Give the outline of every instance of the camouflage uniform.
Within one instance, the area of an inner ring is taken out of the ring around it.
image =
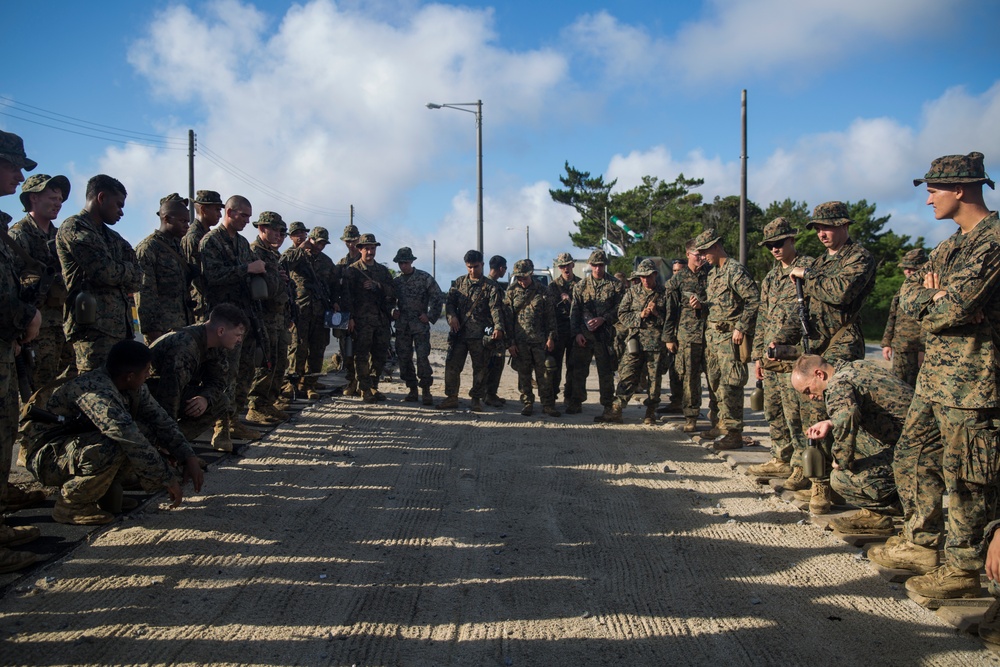
[[[486,392],[488,401],[497,397],[502,376],[506,361],[506,346],[510,346],[508,340],[484,350],[487,356]],[[498,292],[502,317],[502,322],[500,326],[508,335],[513,328],[512,315],[505,302],[505,298],[509,283],[504,285],[498,281],[494,280]],[[500,399],[501,406],[504,399]]]
[[[358,381],[356,371],[356,355],[352,353],[349,357],[346,353],[347,342],[350,338],[353,347],[354,334],[340,328],[336,332],[344,365],[345,375],[349,388],[357,389]],[[350,252],[339,260],[337,264],[346,272],[346,268],[360,259],[360,253],[355,247],[354,252]],[[350,224],[345,227],[340,241],[356,240],[360,238],[360,234],[356,225]]]
[[[606,409],[611,407],[615,396],[614,375],[617,369],[617,360],[614,346],[615,326],[618,320],[618,308],[625,289],[619,280],[609,275],[599,281],[591,275],[582,280],[574,287],[570,315],[571,334],[575,340],[577,335],[583,335],[587,344],[582,347],[574,343],[574,371],[573,384],[575,392],[572,397],[573,404],[578,406],[586,400],[586,384],[592,360],[596,360],[599,386],[600,402]],[[588,330],[586,322],[595,317],[603,318],[604,322],[594,333]],[[603,251],[594,251],[588,261],[606,264],[607,258]]]
[[[71,435],[54,436],[53,425],[32,420],[28,422],[26,433],[26,457],[28,470],[45,486],[61,486],[61,497],[69,502],[83,504],[97,502],[106,492],[123,466],[129,464],[147,491],[159,490],[177,481],[175,472],[156,449],[162,447],[179,462],[185,462],[194,452],[174,421],[152,397],[144,384],[135,392],[123,393],[116,388],[105,367],[80,375],[57,388],[48,401],[45,409],[57,415],[73,418],[81,414],[93,425]]]
[[[627,329],[626,340],[637,338],[640,348],[638,353],[627,352],[627,348],[618,366],[619,378],[616,395],[619,406],[627,405],[638,386],[643,365],[647,371],[648,397],[643,403],[649,408],[655,408],[660,402],[661,385],[660,358],[664,350],[665,341],[664,326],[668,315],[669,303],[664,288],[657,284],[649,291],[640,283],[630,287],[621,298],[618,310],[618,322]],[[650,260],[642,260],[633,275],[640,276],[655,274],[655,268]],[[650,316],[643,318],[641,313],[651,301],[656,309]]]
[[[439,319],[444,302],[444,296],[434,278],[427,272],[415,268],[410,275],[400,274],[393,279],[393,287],[398,303],[399,316],[396,322],[396,351],[399,362],[400,376],[410,390],[419,386],[425,389],[432,387],[432,370],[429,362],[430,346],[430,326]],[[413,261],[411,252],[403,254],[403,250],[409,251],[409,248],[401,248],[394,261]],[[430,322],[424,323],[418,319],[424,314]],[[416,355],[416,369],[414,369],[414,351]]]
[[[556,364],[551,373],[553,394],[557,398],[559,394],[559,387],[564,361],[566,367],[565,382],[563,393],[565,402],[571,402],[574,391],[574,359],[573,350],[575,346],[570,324],[570,314],[573,290],[582,280],[574,274],[569,281],[559,275],[548,285],[548,295],[555,308],[558,334],[554,350],[551,354]],[[563,253],[555,260],[558,267],[573,261],[568,253]]]
[[[867,361],[838,362],[824,394],[826,410],[833,425],[832,459],[839,467],[830,473],[831,488],[845,498],[848,503],[883,514],[896,514],[899,510],[892,465],[894,448],[900,436],[913,393],[911,388],[882,367]]]
[[[64,330],[68,342],[73,345],[78,373],[82,373],[102,366],[112,346],[119,341],[132,338],[134,334],[128,295],[140,289],[142,273],[133,247],[108,225],[95,220],[84,210],[63,222],[56,235],[56,246],[68,292],[64,316]],[[78,324],[74,304],[80,292],[88,292],[96,301],[96,322],[92,325]]]
[[[272,407],[277,400],[288,368],[288,349],[291,337],[286,320],[289,295],[285,279],[279,274],[281,257],[280,252],[258,236],[251,244],[251,251],[254,258],[265,262],[264,278],[268,289],[268,298],[261,302],[262,320],[267,333],[269,347],[264,356],[272,362],[271,367],[264,366],[256,369],[250,389],[249,397],[252,408]],[[284,230],[286,226],[280,214],[264,210],[254,223],[254,227],[271,226]]]
[[[755,331],[760,295],[759,289],[744,266],[730,257],[721,265],[710,270],[706,287],[706,305],[708,309],[706,324],[706,355],[709,383],[719,402],[719,428],[728,431],[743,432],[743,404],[744,388],[748,380],[747,364],[740,360],[739,350],[732,340],[732,332],[737,329],[752,341]],[[696,238],[697,250],[705,250],[713,245],[719,239],[713,230],[707,230]]]
[[[32,257],[46,264],[54,272],[51,283],[45,293],[39,292],[34,305],[42,311],[42,322],[38,337],[30,343],[35,352],[33,387],[37,389],[49,383],[63,370],[74,363],[72,347],[67,345],[63,325],[63,310],[65,306],[67,293],[55,247],[56,227],[52,222],[47,234],[41,231],[29,213],[10,228],[10,237]],[[43,281],[36,275],[22,273],[21,280],[22,288],[34,292],[42,288]]]
[[[504,296],[504,301],[511,314],[511,331],[507,332],[508,345],[517,347],[517,353],[511,355],[511,366],[518,374],[518,384],[521,403],[527,406],[533,405],[532,377],[533,373],[543,407],[554,408],[555,398],[552,388],[552,379],[545,363],[547,342],[556,342],[557,328],[554,304],[546,294],[546,288],[533,279],[526,288],[513,279]],[[529,259],[515,262],[513,276],[531,276],[534,268]]]
[[[147,345],[164,333],[177,330],[194,323],[193,303],[190,297],[192,270],[190,265],[183,256],[179,239],[171,237],[161,230],[156,230],[136,246],[136,254],[142,274],[141,285],[136,299],[140,328],[145,336]]]
[[[200,243],[209,230],[208,226],[202,221],[196,218],[191,224],[187,232],[180,242],[183,255],[189,264],[192,277],[190,293],[194,304],[194,315],[197,320],[204,320],[208,317],[207,299],[205,295],[205,284],[201,272]],[[197,190],[194,202],[198,204],[215,204],[224,205],[218,192],[207,190]]]
[[[359,390],[363,393],[377,390],[387,357],[391,336],[391,312],[396,300],[392,276],[386,267],[376,262],[369,266],[361,259],[347,267],[346,279],[354,304],[353,318],[355,322],[354,337],[355,365]],[[377,246],[374,235],[362,233],[358,246],[370,242]],[[363,286],[366,281],[371,281],[371,288],[367,289]]]
[[[161,337],[150,348],[153,354],[151,376],[147,383],[151,394],[169,416],[179,421],[179,426],[183,434],[190,440],[206,429],[227,412],[226,381],[228,372],[225,351],[221,349],[210,349],[207,345],[207,325],[203,323],[186,327]],[[208,407],[202,417],[190,418],[184,414],[185,401],[198,396],[204,397],[208,402]]]
[[[920,363],[920,356],[924,351],[923,336],[919,322],[899,310],[899,294],[897,293],[892,300],[881,346],[892,350],[892,368],[894,374],[912,387],[915,385]],[[921,247],[908,252],[899,263],[901,269],[919,269],[927,260],[926,254]]]
[[[473,369],[473,383],[469,396],[475,400],[481,400],[486,397],[487,359],[483,343],[485,329],[503,322],[499,289],[496,282],[484,276],[475,281],[465,275],[455,280],[447,295],[446,302],[446,313],[448,318],[456,317],[461,326],[457,333],[450,333],[445,372],[445,393],[448,398],[457,398],[466,357],[471,357]]]
[[[704,264],[696,271],[692,271],[686,266],[673,274],[665,285],[666,294],[671,303],[668,318],[663,332],[666,343],[677,343],[678,348],[675,354],[674,366],[682,385],[682,408],[685,418],[698,418],[702,399],[701,376],[707,372],[705,361],[705,326],[707,315],[707,307],[695,308],[690,307],[690,295],[696,295],[703,304],[706,298],[705,293],[710,265]],[[709,385],[709,418],[714,423],[717,418],[716,396]]]

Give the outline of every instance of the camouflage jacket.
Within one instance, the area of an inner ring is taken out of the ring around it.
[[[356,326],[367,327],[388,327],[391,321],[391,313],[396,301],[392,275],[386,267],[376,262],[369,266],[360,259],[346,268],[345,279],[353,301],[353,309],[351,314]],[[370,281],[371,289],[365,289],[364,283]]]
[[[752,338],[755,332],[760,293],[758,287],[745,267],[734,259],[730,258],[721,267],[714,267],[709,271],[706,288],[706,303],[708,310],[706,323],[707,328],[722,332],[730,332],[735,329]]]
[[[603,342],[610,344],[614,339],[614,327],[618,319],[619,304],[624,294],[624,287],[618,279],[608,276],[599,281],[590,275],[580,281],[573,289],[573,297],[570,312],[571,336],[583,335],[589,342],[600,336]],[[604,318],[604,324],[593,333],[588,330],[586,324],[588,320],[597,317]]]
[[[765,357],[768,346],[778,338],[779,334],[786,325],[801,327],[795,286],[789,276],[792,268],[798,267],[809,268],[815,260],[808,256],[798,255],[788,268],[785,268],[777,261],[761,283],[761,297],[757,329],[751,359],[760,360]]]
[[[512,331],[506,332],[508,345],[544,346],[548,340],[556,341],[557,327],[555,309],[551,298],[546,295],[546,288],[536,281],[532,281],[525,289],[516,280],[508,286],[504,296],[504,304],[510,310],[512,327]]]
[[[665,290],[670,303],[668,316],[664,331],[666,342],[690,344],[704,344],[705,327],[708,310],[704,305],[700,308],[691,308],[690,303],[690,296],[695,295],[703,305],[707,299],[706,292],[708,275],[711,267],[704,263],[697,271],[692,271],[686,266],[672,275],[665,285]]]
[[[554,305],[559,338],[571,337],[570,313],[572,302],[572,296],[575,286],[581,282],[580,278],[574,275],[568,282],[560,275],[548,285],[548,296]]]
[[[67,293],[55,247],[56,227],[52,222],[48,234],[41,231],[29,213],[24,218],[13,225],[10,230],[10,237],[26,252],[33,258],[44,263],[53,271],[51,282],[46,290],[42,278],[32,273],[21,272],[21,288],[37,293],[34,305],[42,310],[42,327],[63,326],[63,311]]]
[[[196,395],[202,396],[208,400],[209,410],[225,401],[227,367],[226,354],[221,349],[208,349],[206,323],[186,327],[161,337],[150,348],[153,354],[152,371],[148,385],[154,398],[172,418],[177,419],[183,414],[187,388],[191,385],[199,387]]]
[[[182,253],[188,261],[192,277],[191,286],[191,296],[195,303],[195,316],[202,318],[207,317],[208,311],[204,280],[201,271],[200,243],[209,230],[196,218],[181,241]]]
[[[669,302],[664,287],[657,285],[651,290],[647,290],[641,283],[632,286],[626,291],[621,300],[618,311],[618,318],[621,325],[627,329],[626,338],[638,337],[642,350],[649,353],[663,352],[666,339],[664,329],[669,308]],[[655,312],[648,317],[642,318],[641,313],[651,301],[655,306]]]
[[[255,260],[248,241],[240,234],[231,237],[226,228],[220,224],[208,232],[203,238],[199,246],[203,279],[206,286],[206,296],[208,308],[212,308],[219,304],[228,302],[244,309],[249,316],[253,308],[249,284],[252,275],[247,273],[247,265]]]
[[[496,283],[485,276],[477,280],[472,280],[466,274],[455,280],[447,295],[446,302],[446,313],[449,318],[456,317],[461,325],[458,335],[463,339],[482,338],[487,327],[502,326],[503,319],[500,291]]]
[[[876,263],[871,253],[850,239],[835,255],[825,254],[815,259],[813,265],[805,271],[803,290],[808,303],[810,338],[810,352],[822,355],[829,362],[863,359],[865,355],[864,341],[858,317],[850,328],[842,334],[833,349],[827,349],[832,339],[861,309],[875,282]],[[796,320],[787,322],[779,333],[777,343],[795,345],[801,341],[801,327]]]
[[[251,251],[255,259],[264,260],[266,269],[264,276],[268,289],[268,298],[262,302],[264,312],[272,318],[283,318],[286,312],[289,296],[286,281],[279,273],[280,269],[281,254],[258,236],[251,244]]]
[[[176,423],[152,397],[145,384],[134,392],[122,393],[115,385],[103,366],[74,378],[57,387],[44,408],[57,415],[74,418],[82,413],[102,435],[108,438],[121,448],[145,487],[151,489],[171,484],[175,478],[174,472],[157,450],[157,446],[164,448],[181,463],[195,454]],[[46,435],[52,428],[52,424],[29,420],[26,432],[29,457],[48,441]],[[140,423],[148,432],[157,434],[157,443],[150,443],[140,428]]]
[[[181,253],[180,241],[157,229],[136,246],[136,254],[143,273],[141,284],[136,300],[140,327],[143,333],[175,331],[194,322],[193,303],[190,298],[191,268]]]
[[[68,341],[84,340],[88,335],[107,336],[117,340],[125,339],[132,331],[131,307],[128,296],[140,288],[142,273],[132,246],[115,231],[103,223],[92,220],[88,212],[84,210],[63,222],[56,234],[56,246],[68,291],[68,295],[64,315],[64,330]],[[85,291],[90,293],[97,303],[95,324],[88,326],[79,325],[76,320],[75,303],[78,294]]]
[[[340,266],[346,267],[360,260],[360,251],[355,255],[347,254],[336,263]]]
[[[923,334],[920,322],[906,315],[899,307],[900,297],[898,293],[892,299],[887,322],[881,342],[881,347],[888,347],[898,352],[924,351]]]
[[[852,462],[856,451],[856,440],[859,431],[864,431],[877,441],[889,447],[894,446],[900,437],[907,412],[913,397],[912,388],[892,374],[889,370],[871,362],[860,360],[838,363],[824,394],[826,408],[833,425],[834,444],[833,449],[835,460],[843,465]]]
[[[0,362],[13,363],[15,357],[13,343],[22,337],[35,314],[36,310],[34,305],[21,301],[21,290],[19,270],[20,261],[5,241],[0,240],[0,289],[0,305],[4,308],[7,315],[0,319]]]
[[[921,322],[927,355],[917,377],[916,394],[942,405],[967,409],[1000,407],[998,392],[1000,365],[1000,236],[1000,221],[993,211],[966,234],[957,232],[940,243],[930,254],[929,263],[906,279],[900,291],[900,302],[903,312]],[[932,298],[940,290],[923,288],[923,277],[929,271],[938,273],[945,296],[936,302]],[[983,315],[982,321],[975,323],[979,312]]]
[[[428,333],[430,326],[440,318],[444,301],[444,296],[434,278],[428,273],[419,269],[414,269],[412,273],[407,275],[401,273],[392,280],[400,317],[396,321],[396,333]],[[419,315],[426,315],[430,323],[424,323],[419,320]]]

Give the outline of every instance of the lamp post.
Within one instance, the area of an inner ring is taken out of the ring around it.
[[[530,227],[526,225],[525,230],[525,236],[526,254],[525,259],[530,260]],[[507,230],[514,231],[520,231],[520,229],[516,227],[506,227]]]
[[[477,130],[477,236],[477,248],[479,252],[483,253],[483,180],[482,157],[482,100],[472,103],[447,103],[443,104],[431,103],[426,104],[427,109],[435,109],[448,108],[475,114]],[[476,107],[474,110],[466,107]]]

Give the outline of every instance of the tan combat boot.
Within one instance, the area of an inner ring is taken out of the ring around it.
[[[788,478],[792,473],[792,469],[790,465],[776,457],[765,463],[749,466],[746,473],[751,476],[777,478]]]
[[[602,423],[620,424],[623,423],[622,414],[622,406],[617,399],[611,403],[611,405],[606,408],[603,414],[594,418],[595,422]]]
[[[811,490],[811,494],[809,502],[809,510],[811,514],[818,515],[829,513],[833,504],[832,491],[828,480],[813,480]]]
[[[889,569],[904,569],[913,571],[923,575],[937,568],[940,553],[935,549],[917,545],[900,536],[896,539],[892,538],[884,545],[871,547],[867,554],[870,561]]]
[[[712,425],[710,429],[702,434],[702,438],[713,439],[722,436],[725,432],[720,428],[718,422],[712,422]]]
[[[425,387],[422,391],[422,404],[426,406],[433,406],[433,399],[431,391],[429,387]]]
[[[682,430],[685,433],[692,433],[696,432],[697,428],[697,417],[686,417]]]
[[[9,512],[36,506],[41,504],[45,501],[46,497],[44,492],[40,490],[34,490],[26,491],[14,484],[8,483],[7,488],[5,511]]]
[[[251,407],[247,412],[245,418],[248,422],[265,426],[272,426],[281,421],[268,414],[262,409],[257,407]]]
[[[550,405],[548,406],[543,406],[543,413],[548,416],[553,417],[561,417],[561,412],[556,409],[554,405]]]
[[[978,633],[981,639],[995,645],[1000,643],[1000,599],[994,599],[981,620],[978,627]]]
[[[292,416],[279,407],[278,402],[273,403],[275,404],[263,405],[264,413],[276,419],[280,422],[288,421]]]
[[[893,520],[890,516],[880,514],[869,509],[864,508],[849,516],[831,520],[829,526],[836,532],[847,535],[883,535],[890,536],[894,534]]]
[[[741,430],[728,430],[725,435],[714,440],[712,446],[716,450],[733,450],[743,448],[743,438]]]
[[[239,420],[234,418],[229,425],[229,430],[231,437],[238,439],[250,441],[259,441],[262,437],[260,433],[254,429],[242,424]]]
[[[355,397],[360,395],[358,384],[356,380],[351,380],[343,391],[343,396]]]
[[[233,452],[233,443],[231,437],[228,418],[224,417],[215,421],[212,438],[210,443],[211,447],[217,451],[228,452]]]
[[[797,491],[810,488],[811,484],[809,480],[804,477],[802,466],[794,466],[789,477],[781,484],[782,488],[787,491]]]
[[[17,551],[0,547],[0,573],[6,573],[15,571],[26,567],[32,564],[36,561],[37,557],[34,553],[21,551]]]
[[[34,540],[40,536],[40,530],[36,527],[31,525],[23,526],[9,526],[4,523],[0,523],[0,547],[11,547],[25,544]]]
[[[59,523],[74,525],[104,525],[114,521],[114,515],[101,509],[96,503],[71,503],[60,497],[56,502],[52,512],[52,519]]]
[[[525,402],[522,407],[521,414],[523,416],[531,416],[533,413],[533,402]]]
[[[409,402],[418,402],[418,389],[415,385],[411,387],[409,387],[409,391],[402,401]]]
[[[457,396],[447,396],[442,402],[437,405],[437,409],[457,409],[459,406],[459,400]]]
[[[470,411],[475,412],[484,412],[483,404],[481,400],[477,398],[472,398],[470,406]]]
[[[982,594],[978,570],[964,570],[948,564],[943,564],[925,575],[913,577],[906,581],[905,587],[909,591],[928,598],[942,599],[978,597]]]
[[[643,422],[646,425],[655,425],[657,422],[656,410],[654,406],[647,406],[644,417]]]

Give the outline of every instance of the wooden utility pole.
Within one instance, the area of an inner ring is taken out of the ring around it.
[[[743,88],[741,103],[742,139],[741,158],[740,212],[739,214],[740,232],[739,262],[746,266],[748,257],[747,240],[747,119],[747,91]]]
[[[188,137],[189,141],[189,208],[190,219],[193,223],[195,219],[195,204],[194,206],[195,192],[194,161],[195,147],[195,134],[193,129],[189,129]]]

